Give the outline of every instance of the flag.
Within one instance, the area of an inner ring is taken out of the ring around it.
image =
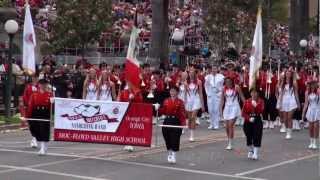
[[[34,30],[33,23],[30,11],[30,7],[29,4],[26,4],[25,11],[24,27],[23,34],[23,68],[29,73],[35,73],[36,70],[35,65],[35,55],[36,39]]]
[[[256,79],[260,68],[262,64],[262,57],[263,53],[262,42],[262,26],[261,11],[261,7],[259,7],[257,15],[257,22],[254,35],[252,46],[252,50],[250,60],[249,80],[249,89],[255,88]]]
[[[139,61],[137,59],[138,47],[137,42],[140,31],[140,30],[133,26],[130,38],[129,46],[128,48],[125,66],[125,76],[127,83],[129,83],[134,89],[138,89],[140,86],[141,79],[140,77],[140,73],[141,73]]]

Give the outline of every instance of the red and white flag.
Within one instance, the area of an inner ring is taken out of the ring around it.
[[[29,73],[35,73],[36,70],[35,65],[35,55],[36,39],[34,30],[33,23],[30,11],[30,5],[28,4],[26,4],[25,11],[24,27],[23,34],[23,68]]]
[[[259,7],[257,15],[257,22],[255,30],[255,32],[252,45],[252,50],[250,60],[249,79],[249,89],[255,88],[255,85],[259,70],[262,65],[263,47],[262,48],[263,42],[262,25],[261,10],[262,12],[261,7]]]
[[[125,66],[125,76],[127,83],[129,83],[134,89],[138,89],[140,86],[141,79],[140,76],[141,71],[139,62],[137,59],[138,47],[137,42],[140,31],[139,29],[138,29],[134,26],[131,33],[129,45],[127,53],[126,61]]]

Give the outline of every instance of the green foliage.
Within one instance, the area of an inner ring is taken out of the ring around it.
[[[287,0],[271,0],[272,5],[271,10],[271,19],[276,22],[284,24],[288,24],[289,14],[289,1]]]
[[[11,0],[0,0],[0,7],[10,7],[11,5]]]
[[[0,125],[5,123],[7,119],[8,124],[9,123],[10,124],[17,124],[21,122],[20,117],[19,119],[20,115],[18,114],[12,117],[7,118],[3,116],[0,116]]]
[[[52,30],[50,34],[50,39],[49,41],[56,51],[58,51],[66,47],[82,48],[80,49],[84,50],[89,43],[92,43],[98,40],[102,32],[104,31],[112,24],[111,21],[112,0],[70,0],[66,1],[57,1],[57,16],[55,20],[51,22]]]

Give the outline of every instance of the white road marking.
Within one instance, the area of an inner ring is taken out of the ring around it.
[[[310,155],[294,159],[286,161],[281,162],[276,164],[271,165],[259,168],[248,171],[243,172],[235,174],[235,175],[242,176],[255,173],[258,172],[266,170],[277,167],[285,165],[299,161],[311,158],[318,156],[320,155],[318,154],[313,154],[311,155]]]
[[[25,167],[14,166],[4,165],[0,165],[0,167],[4,168],[8,168],[18,170],[34,172],[47,174],[61,176],[67,177],[71,177],[80,179],[89,180],[109,180],[111,179],[99,178],[84,176],[76,175],[67,173],[63,173],[50,171],[44,170],[36,169]]]
[[[266,180],[264,179],[258,178],[246,177],[238,175],[234,175],[218,173],[206,171],[197,170],[181,168],[166,166],[150,164],[134,162],[124,161],[118,160],[114,160],[106,159],[98,157],[92,156],[94,157],[84,156],[74,155],[70,155],[55,153],[48,153],[47,155],[51,156],[70,157],[80,158],[84,159],[99,160],[109,162],[119,163],[123,164],[140,166],[154,168],[170,170],[175,171],[185,172],[198,174],[207,175],[224,177],[241,179],[246,180]],[[18,150],[4,149],[0,149],[0,151],[13,152],[31,154],[36,154],[36,152],[24,151]],[[0,166],[1,168],[1,164]]]

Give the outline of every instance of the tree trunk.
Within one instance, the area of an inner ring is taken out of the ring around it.
[[[290,36],[289,43],[290,48],[293,52],[297,52],[298,48],[299,48],[298,45],[299,38],[300,38],[298,33],[299,19],[300,15],[299,14],[299,10],[298,1],[301,1],[299,0],[290,0],[290,9],[289,26],[289,32]]]
[[[168,12],[169,0],[152,0],[152,30],[151,34],[152,38],[151,43],[150,57],[151,57],[163,63],[168,60],[168,39],[169,35],[168,20]]]

